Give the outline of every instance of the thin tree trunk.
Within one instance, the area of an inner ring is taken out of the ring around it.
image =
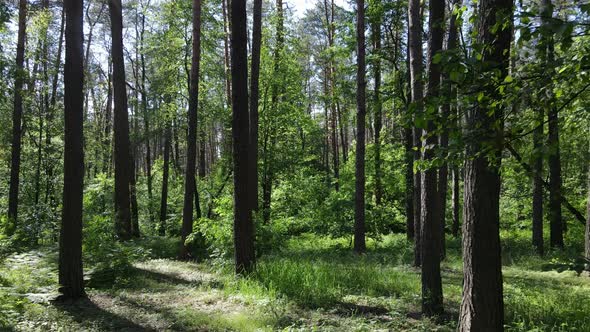
[[[12,132],[11,157],[11,168],[9,194],[8,213],[9,223],[6,230],[6,234],[10,236],[14,233],[17,222],[19,187],[20,161],[21,153],[23,101],[22,93],[25,76],[24,65],[24,60],[26,33],[27,7],[27,0],[19,0],[19,11],[16,58],[16,65],[14,89],[14,100]]]
[[[452,222],[452,233],[455,238],[459,236],[460,222],[460,172],[459,167],[453,165],[452,172],[452,211],[453,215]]]
[[[357,20],[356,24],[357,46],[357,75],[356,79],[357,89],[357,124],[356,147],[356,158],[355,162],[356,166],[355,177],[355,215],[354,238],[354,250],[358,253],[362,253],[366,251],[365,235],[365,129],[366,107],[365,91],[366,87],[365,66],[365,19],[364,0],[357,0]]]
[[[193,231],[193,201],[196,188],[195,174],[196,160],[196,147],[198,102],[201,42],[201,0],[193,0],[192,5],[192,18],[193,22],[192,43],[192,54],[190,82],[187,143],[187,147],[185,175],[183,215],[181,238],[182,242],[181,247],[180,257],[185,259],[190,257],[189,250],[185,242],[187,238]]]
[[[379,19],[371,24],[373,48],[375,58],[373,66],[374,84],[373,104],[374,112],[374,132],[375,155],[374,163],[375,171],[375,189],[374,187],[375,203],[378,207],[381,204],[383,194],[382,181],[381,158],[381,141],[382,119],[382,104],[380,95],[381,83],[381,63],[380,59],[381,45],[381,19],[379,16]]]
[[[163,165],[162,186],[161,193],[160,216],[159,235],[164,236],[166,231],[167,213],[168,186],[169,172],[169,166],[171,138],[171,130],[169,120],[165,120],[165,125],[164,147],[163,158]]]
[[[532,221],[532,242],[538,254],[542,256],[544,252],[543,227],[543,181],[542,177],[543,163],[543,159],[541,150],[543,142],[543,134],[544,112],[542,108],[537,109],[537,115],[536,128],[533,134],[534,155],[533,162],[533,184]]]
[[[115,145],[114,149],[115,169],[115,227],[118,237],[122,240],[127,240],[131,238],[132,234],[132,230],[130,204],[130,187],[132,172],[132,163],[130,150],[129,129],[129,123],[127,107],[127,98],[125,78],[125,71],[123,51],[123,34],[122,9],[121,0],[109,0],[109,7],[111,19],[112,45],[113,80],[114,102],[114,131]]]
[[[546,100],[541,101],[548,106],[548,137],[547,144],[550,150],[548,161],[549,169],[549,208],[550,230],[550,243],[551,247],[563,248],[564,245],[563,234],[565,230],[565,221],[563,221],[560,201],[562,185],[559,139],[559,126],[558,111],[555,105],[555,99],[553,95],[553,88],[552,79],[548,76],[546,89],[547,93]],[[542,58],[546,69],[553,73],[554,59],[554,44],[552,32],[549,27],[552,21],[553,13],[553,6],[551,0],[542,0],[541,18],[543,27],[545,27],[543,35],[541,39],[543,57]]]
[[[61,58],[65,27],[65,11],[62,5],[61,23],[60,26],[60,32],[58,44],[58,48],[54,68],[55,72],[52,81],[52,88],[49,107],[46,114],[46,140],[45,144],[47,153],[46,160],[50,160],[51,156],[49,155],[52,150],[51,146],[52,144],[52,134],[51,132],[53,120],[53,115],[56,107],[57,95],[57,89],[59,77],[59,69],[61,65]],[[51,204],[49,205],[54,206],[55,198],[53,192],[53,186],[54,182],[53,175],[53,162],[47,162],[46,171],[47,184],[45,196],[45,202]]]
[[[64,115],[65,122],[64,149],[64,174],[63,205],[59,252],[59,277],[60,291],[63,299],[75,299],[85,296],[83,277],[82,252],[83,183],[84,175],[83,128],[83,56],[82,52],[83,38],[83,22],[82,1],[65,0],[64,5],[66,16],[66,59],[64,77],[65,90],[64,103],[65,108]]]
[[[502,331],[504,327],[504,311],[501,263],[501,251],[499,231],[499,204],[501,179],[499,169],[503,144],[503,111],[499,108],[493,108],[493,112],[489,112],[493,101],[501,98],[494,83],[497,80],[486,80],[484,88],[486,98],[466,112],[467,127],[466,138],[466,161],[465,165],[463,245],[464,277],[462,302],[460,310],[458,331]],[[478,44],[491,46],[482,55],[485,71],[482,75],[496,72],[500,80],[508,75],[508,70],[512,31],[511,27],[513,2],[509,0],[481,0],[479,4],[478,17]],[[484,146],[493,148],[495,162],[491,164],[488,156],[480,154]]]
[[[252,204],[253,211],[258,211],[259,200],[258,199],[258,144],[259,136],[258,132],[259,120],[259,87],[260,61],[262,30],[262,0],[253,0],[253,16],[252,39],[251,71],[250,86],[250,107],[249,111],[250,131],[250,184]]]
[[[253,270],[255,263],[254,240],[254,227],[251,212],[251,200],[249,196],[251,192],[248,187],[249,181],[249,153],[250,141],[248,103],[248,79],[247,38],[246,0],[232,0],[230,13],[231,29],[231,67],[232,89],[232,122],[234,185],[234,238],[235,270],[237,274],[246,274]]]
[[[408,42],[411,80],[410,82],[411,98],[414,109],[414,122],[416,122],[416,118],[421,116],[423,101],[422,70],[422,20],[420,0],[409,0],[408,5]],[[421,195],[421,174],[417,169],[414,173],[414,246],[414,266],[421,266],[421,255],[420,251],[421,245],[421,215],[420,203]],[[422,130],[414,125],[413,132],[414,154],[414,162],[418,161],[420,157],[421,142]]]
[[[423,173],[421,185],[421,237],[422,271],[421,275],[422,285],[422,311],[427,316],[437,316],[443,313],[443,299],[440,267],[441,251],[441,222],[440,207],[444,202],[439,201],[437,182],[437,168],[430,167]],[[433,102],[439,98],[440,94],[441,72],[440,66],[434,60],[435,55],[442,51],[444,31],[444,20],[445,4],[444,0],[429,0],[429,39],[428,62],[428,86],[426,98],[429,103]],[[438,138],[435,133],[436,127],[434,118],[429,118],[425,129],[426,147],[423,151],[422,157],[425,162],[430,162],[434,157]]]

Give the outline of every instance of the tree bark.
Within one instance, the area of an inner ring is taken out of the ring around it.
[[[483,89],[485,96],[477,105],[466,112],[467,129],[466,136],[466,161],[465,165],[463,247],[464,275],[463,293],[458,326],[458,331],[502,331],[504,323],[504,311],[501,263],[501,251],[499,231],[499,200],[501,179],[499,169],[503,144],[503,112],[501,108],[492,108],[491,103],[500,98],[493,80],[483,79]],[[483,72],[480,78],[495,72],[501,80],[508,75],[508,71],[512,31],[511,27],[513,4],[512,0],[483,0],[479,2],[477,43],[488,46],[482,57]],[[486,146],[493,149],[486,156],[480,153]],[[489,161],[490,153],[493,160]]]
[[[381,45],[381,16],[376,21],[371,24],[373,48],[375,58],[373,66],[374,84],[373,104],[374,112],[374,131],[375,157],[374,161],[375,173],[375,189],[374,187],[375,203],[378,207],[381,204],[383,193],[382,181],[381,158],[381,141],[382,119],[382,104],[380,95],[381,83],[381,63],[380,59]]]
[[[185,242],[187,238],[193,231],[193,221],[194,197],[196,189],[195,173],[196,161],[196,147],[198,102],[201,42],[201,0],[193,0],[192,5],[192,17],[193,21],[192,42],[192,57],[191,66],[188,120],[187,148],[184,187],[185,189],[184,196],[183,215],[181,235],[181,248],[180,257],[185,259],[191,257],[188,248]]]
[[[259,84],[262,29],[262,0],[253,0],[253,16],[252,39],[251,69],[250,90],[250,107],[249,111],[250,131],[250,153],[249,158],[250,166],[250,185],[252,205],[253,211],[258,211],[259,200],[258,199],[258,142],[259,136],[258,132],[259,120]]]
[[[132,163],[130,150],[129,127],[125,73],[123,49],[123,38],[122,31],[123,29],[121,0],[109,0],[109,6],[111,21],[112,45],[111,49],[113,68],[114,122],[114,136],[115,142],[114,146],[115,172],[115,227],[118,237],[122,240],[127,240],[131,238],[132,234],[132,230],[130,204],[130,187],[132,172]]]
[[[357,92],[356,100],[357,104],[357,123],[356,146],[356,158],[355,162],[356,166],[355,177],[355,215],[354,238],[354,251],[358,253],[362,253],[366,251],[365,235],[365,129],[366,107],[365,91],[366,87],[365,66],[365,17],[364,0],[357,0],[357,20],[356,24],[357,46],[357,78],[356,76]]]
[[[232,127],[233,149],[234,197],[234,238],[235,270],[237,274],[246,274],[253,270],[255,263],[254,240],[254,227],[251,212],[251,201],[249,196],[251,192],[248,187],[249,181],[249,151],[250,141],[248,103],[248,81],[247,36],[246,0],[232,0],[230,13],[231,29],[231,68],[232,90]]]
[[[543,168],[542,145],[544,126],[544,112],[542,108],[538,108],[537,113],[536,129],[533,133],[533,144],[534,148],[533,165],[533,178],[532,189],[533,193],[532,212],[532,243],[535,248],[537,253],[542,256],[544,252],[543,225],[543,181],[542,176]]]
[[[548,135],[547,144],[550,151],[548,159],[549,173],[549,208],[550,230],[550,243],[551,247],[564,248],[563,232],[565,231],[565,222],[562,217],[561,204],[561,191],[562,187],[561,168],[559,138],[559,124],[558,111],[555,105],[555,99],[553,95],[553,89],[552,78],[548,76],[546,79],[546,97],[542,101],[543,104],[548,105]],[[553,6],[551,0],[543,0],[541,6],[541,18],[544,29],[541,37],[542,59],[546,70],[553,72],[554,60],[554,48],[553,33],[549,27],[551,23],[553,15]]]
[[[441,253],[441,224],[440,205],[444,203],[439,201],[440,197],[437,186],[437,168],[430,166],[423,174],[421,180],[421,263],[422,271],[421,275],[422,285],[422,311],[427,316],[436,316],[443,313],[443,299],[440,267]],[[441,51],[443,47],[445,0],[429,0],[429,39],[428,62],[428,86],[426,98],[429,105],[428,109],[437,110],[437,106],[440,95],[441,71],[440,67],[434,60],[435,55]],[[438,138],[435,132],[436,128],[434,112],[426,112],[427,124],[424,135],[426,147],[423,151],[422,157],[425,162],[431,162],[435,155],[435,150],[438,142]]]
[[[85,296],[83,277],[82,254],[82,226],[83,204],[84,161],[83,140],[83,20],[82,1],[64,0],[64,7],[66,14],[66,27],[65,31],[66,47],[66,59],[64,75],[64,88],[65,92],[64,101],[64,118],[65,122],[64,131],[64,173],[63,204],[59,252],[59,281],[62,298],[69,299],[75,299]]]
[[[170,144],[171,146],[171,132],[170,123],[167,119],[165,122],[164,149],[163,154],[163,169],[162,182],[161,195],[160,214],[160,218],[159,235],[164,236],[166,231],[167,213],[168,186],[169,174]]]
[[[414,123],[421,114],[423,105],[422,66],[422,18],[420,0],[409,0],[408,5],[408,42],[411,80],[410,82],[411,98],[414,110]],[[414,174],[414,201],[414,266],[421,266],[421,225],[421,208],[417,208],[421,206],[421,175],[419,171],[415,169]],[[419,160],[420,156],[422,129],[414,125],[413,132],[414,154],[414,162]]]
[[[25,76],[24,65],[25,46],[26,36],[27,4],[27,0],[19,0],[19,11],[16,58],[16,66],[14,86],[14,100],[11,149],[11,164],[8,211],[8,225],[5,233],[9,236],[13,235],[16,228],[18,211],[20,160],[21,155],[23,102],[22,93]]]

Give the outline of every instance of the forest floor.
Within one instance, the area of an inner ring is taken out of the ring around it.
[[[72,304],[55,304],[50,301],[56,296],[56,255],[54,247],[46,247],[9,256],[2,261],[0,270],[0,329],[11,331],[259,331],[274,330],[299,331],[453,331],[455,326],[460,299],[462,274],[457,240],[448,240],[448,257],[442,265],[446,315],[435,321],[420,317],[420,272],[411,266],[411,245],[400,235],[386,237],[378,242],[371,241],[369,253],[360,257],[350,252],[347,239],[331,240],[308,236],[289,241],[286,248],[260,258],[256,273],[248,278],[233,278],[229,261],[220,259],[200,263],[176,261],[170,258],[151,259],[135,263],[126,272],[107,283],[88,289],[88,299]],[[517,331],[590,331],[590,278],[575,272],[562,256],[540,259],[524,253],[526,244],[508,240],[513,250],[504,252],[504,275],[507,329]]]

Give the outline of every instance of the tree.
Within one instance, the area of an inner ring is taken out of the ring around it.
[[[437,182],[437,169],[431,166],[423,172],[421,179],[421,247],[422,311],[428,316],[440,315],[443,311],[443,300],[440,269],[441,249],[440,205],[444,203],[439,201]],[[435,132],[436,128],[435,119],[437,113],[441,78],[441,69],[435,57],[442,49],[444,30],[444,18],[445,4],[444,0],[429,0],[429,24],[428,74],[427,107],[424,116],[427,120],[424,136],[426,137],[422,157],[425,163],[432,162],[437,144],[438,138]]]
[[[14,233],[16,227],[18,210],[20,164],[22,139],[23,91],[23,84],[25,79],[24,62],[26,35],[27,5],[27,0],[19,0],[19,11],[16,58],[16,67],[14,85],[14,104],[12,120],[13,121],[12,128],[11,161],[10,181],[8,211],[8,215],[9,223],[6,230],[6,234],[10,236]]]
[[[542,99],[543,104],[547,105],[548,125],[548,135],[547,144],[550,150],[548,161],[549,171],[549,208],[550,230],[550,243],[551,247],[563,248],[564,244],[563,235],[565,223],[562,217],[561,204],[561,191],[562,187],[561,166],[559,139],[559,123],[558,110],[555,104],[555,99],[553,95],[553,82],[550,76],[547,76],[545,90],[546,97]],[[544,29],[541,38],[541,58],[546,70],[553,72],[554,52],[554,43],[551,28],[553,17],[553,6],[551,0],[543,0],[541,4],[541,18]]]
[[[237,274],[245,274],[253,270],[255,264],[254,241],[254,227],[251,212],[251,201],[249,196],[251,193],[248,187],[250,138],[248,104],[248,98],[247,39],[246,4],[246,0],[232,0],[230,13],[231,43],[232,122],[233,155],[234,193],[234,232],[235,270]]]
[[[187,238],[193,231],[193,201],[196,190],[195,170],[196,164],[196,155],[197,117],[199,86],[200,61],[201,43],[201,0],[193,0],[192,5],[192,22],[193,26],[192,37],[192,58],[190,76],[189,108],[188,115],[187,150],[185,173],[183,216],[181,235],[182,247],[180,257],[185,258],[189,258],[189,254],[187,246],[185,242]]]
[[[358,253],[362,253],[366,250],[365,235],[365,136],[366,106],[365,91],[366,87],[365,66],[365,19],[364,0],[357,0],[357,20],[356,24],[357,46],[357,75],[356,79],[357,91],[357,122],[356,141],[355,200],[354,250]]]
[[[381,46],[381,14],[379,9],[375,7],[371,24],[371,37],[373,45],[374,57],[375,55],[373,66],[374,90],[373,99],[374,121],[374,133],[375,155],[374,159],[375,175],[375,185],[374,190],[375,200],[375,204],[379,206],[381,203],[383,194],[382,181],[381,156],[381,146],[382,114],[382,102],[380,94],[381,84],[381,62],[380,58]]]
[[[499,211],[500,179],[499,169],[503,147],[503,116],[502,105],[494,101],[502,99],[491,76],[496,74],[501,82],[508,73],[511,38],[512,10],[513,4],[512,0],[483,0],[479,2],[477,33],[477,49],[481,56],[481,72],[479,76],[483,92],[478,103],[466,112],[466,153],[464,191],[464,214],[463,239],[464,281],[458,331],[502,331],[504,322],[503,291],[501,265],[501,251],[499,231]],[[482,154],[482,150],[488,153]]]
[[[65,124],[64,131],[64,173],[63,204],[59,251],[59,277],[60,291],[63,299],[75,299],[85,295],[84,288],[82,260],[82,228],[84,173],[83,126],[83,79],[84,75],[83,62],[83,18],[82,1],[70,0],[64,0],[64,6],[66,21],[65,37],[66,43],[66,61],[64,69],[64,104],[65,108],[64,113]]]
[[[160,219],[159,235],[164,237],[166,230],[166,223],[168,215],[167,210],[168,191],[169,169],[170,150],[171,140],[171,129],[170,123],[167,118],[165,121],[164,145],[163,158],[163,169],[161,195],[160,215]]]
[[[408,0],[408,42],[410,69],[410,81],[411,99],[414,111],[414,120],[421,113],[423,100],[422,69],[422,27],[421,8],[419,0]],[[421,215],[420,203],[421,197],[421,179],[420,172],[414,170],[414,186],[413,190],[414,198],[414,252],[414,266],[420,266],[421,262],[421,256],[420,252],[421,244]],[[414,161],[420,160],[420,153],[422,130],[415,125],[413,131],[414,155]]]
[[[259,87],[260,65],[260,58],[262,34],[262,0],[253,0],[253,7],[252,45],[251,64],[249,119],[250,123],[250,152],[249,156],[250,166],[250,184],[252,204],[253,211],[258,211],[258,139],[259,113],[258,109],[259,105]]]
[[[117,234],[121,240],[127,240],[131,238],[132,234],[130,192],[130,188],[132,172],[132,162],[130,150],[129,127],[128,111],[123,48],[123,34],[122,7],[121,0],[109,0],[109,7],[111,22],[111,28],[112,40],[111,53],[113,68],[114,132],[115,195],[115,227]]]

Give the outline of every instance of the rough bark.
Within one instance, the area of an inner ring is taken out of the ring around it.
[[[19,0],[19,6],[16,61],[16,65],[14,87],[14,103],[12,121],[11,162],[8,210],[8,215],[9,223],[6,230],[6,234],[10,236],[14,233],[16,227],[18,210],[19,186],[20,163],[22,139],[22,125],[23,103],[22,92],[25,78],[24,65],[24,61],[26,34],[27,6],[27,0]]]
[[[232,0],[230,13],[231,29],[231,67],[232,89],[232,128],[233,150],[234,198],[234,234],[235,270],[237,274],[246,274],[253,270],[255,263],[254,240],[254,228],[251,211],[250,191],[248,187],[249,167],[249,141],[248,84],[247,34],[246,5],[246,0]]]
[[[122,240],[127,240],[131,238],[132,234],[132,230],[130,204],[130,186],[132,173],[131,169],[132,165],[130,149],[129,126],[125,72],[123,49],[123,34],[122,9],[121,0],[109,0],[109,6],[111,21],[112,44],[111,51],[112,55],[113,73],[114,117],[114,138],[115,142],[114,147],[115,171],[115,227],[118,237]]]
[[[466,161],[465,166],[463,226],[463,246],[464,276],[463,293],[458,326],[458,331],[502,331],[504,320],[503,291],[501,265],[501,251],[499,229],[500,164],[503,145],[503,112],[500,107],[494,108],[490,105],[494,100],[502,98],[497,94],[497,87],[485,77],[495,72],[504,78],[508,73],[509,57],[512,32],[511,26],[513,4],[512,0],[483,0],[479,2],[478,17],[478,32],[477,43],[488,46],[482,55],[482,87],[486,97],[474,107],[466,112]],[[492,147],[487,156],[480,153],[485,146]],[[497,29],[496,25],[504,28]]]
[[[421,263],[422,271],[421,275],[422,285],[422,312],[428,316],[435,316],[443,313],[443,299],[440,266],[441,254],[441,225],[440,206],[443,202],[439,201],[440,197],[437,186],[437,168],[430,167],[422,173],[421,184]],[[443,32],[445,4],[444,0],[429,0],[429,7],[428,87],[426,97],[429,107],[434,112],[426,112],[427,122],[424,134],[426,147],[422,154],[422,159],[426,162],[432,161],[435,155],[435,149],[438,142],[438,138],[435,132],[436,128],[435,119],[438,101],[440,94],[441,72],[440,66],[433,60],[436,54],[442,51],[444,31]]]
[[[66,42],[66,61],[64,69],[64,88],[65,92],[64,101],[64,118],[65,122],[64,131],[64,173],[63,204],[59,252],[59,281],[62,297],[68,299],[75,299],[85,295],[84,289],[82,259],[82,227],[84,164],[83,136],[83,26],[82,1],[65,0],[64,5],[66,16],[65,38]]]
[[[357,104],[357,120],[355,174],[355,214],[354,237],[354,251],[358,253],[362,253],[366,251],[365,235],[365,137],[366,103],[365,93],[366,85],[365,50],[365,17],[364,0],[357,0],[357,14],[356,30],[357,40],[357,74],[356,78],[357,92],[356,100]]]
[[[193,0],[192,5],[192,22],[193,26],[192,37],[192,56],[190,76],[189,106],[188,115],[187,147],[184,186],[184,199],[181,238],[182,239],[180,257],[183,258],[189,258],[190,253],[185,242],[187,238],[193,231],[193,221],[194,197],[196,189],[195,172],[196,166],[197,140],[197,122],[199,83],[201,40],[201,0]]]

